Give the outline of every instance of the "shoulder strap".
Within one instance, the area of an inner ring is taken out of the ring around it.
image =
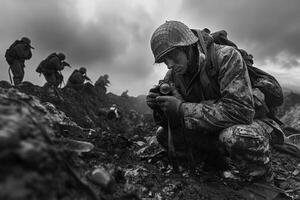
[[[213,41],[206,44],[204,39],[202,35],[202,31],[198,29],[199,30],[196,30],[198,38],[199,38],[199,44],[204,53],[206,57],[206,63],[204,69],[203,67],[200,73],[200,77],[201,83],[202,83],[204,88],[208,87],[210,85],[214,91],[219,93],[219,86],[215,84],[215,81],[210,80],[217,75],[218,69],[218,64],[216,58],[216,53],[215,46]]]

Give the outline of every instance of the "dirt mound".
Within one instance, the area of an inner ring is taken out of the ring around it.
[[[183,168],[178,173],[174,173],[169,166],[165,157],[158,160],[153,160],[151,155],[161,150],[154,136],[155,126],[149,114],[141,97],[122,97],[112,94],[98,93],[92,85],[86,85],[83,89],[78,91],[69,88],[59,89],[57,96],[51,96],[46,89],[29,83],[13,88],[5,82],[0,82],[0,87],[8,89],[0,89],[0,163],[0,186],[5,189],[0,191],[0,199],[158,199],[250,199],[242,188],[247,188],[250,184],[235,182],[222,177],[218,171],[205,168],[200,164],[193,173]],[[300,159],[287,156],[274,151],[273,163],[275,174],[275,184],[286,191],[295,198],[299,197],[298,193],[300,170]],[[118,105],[123,113],[123,119],[119,121],[110,121],[106,119],[105,114],[112,103]],[[129,114],[134,109],[138,114],[133,116]]]
[[[58,121],[67,124],[65,116],[53,115],[35,98],[19,92],[14,89],[7,90],[0,88],[0,115],[1,123],[0,146],[0,158],[1,162],[0,169],[0,189],[0,199],[63,199],[90,198],[89,191],[84,193],[80,192],[82,185],[75,178],[65,158],[68,153],[62,149],[57,149],[53,140],[56,134],[50,126],[56,124]],[[77,125],[72,123],[69,125]]]

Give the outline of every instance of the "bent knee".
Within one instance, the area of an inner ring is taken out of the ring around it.
[[[219,139],[227,148],[234,149],[250,151],[263,152],[267,150],[269,150],[269,140],[268,133],[266,133],[265,129],[259,124],[255,122],[249,125],[236,125],[225,129],[220,133],[219,138]]]

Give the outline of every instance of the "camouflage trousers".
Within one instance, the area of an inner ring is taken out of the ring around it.
[[[13,76],[13,79],[14,85],[18,85],[22,83],[24,76],[24,68],[25,66],[23,62],[18,60],[14,60],[12,64],[10,66]]]
[[[219,155],[227,161],[227,165],[231,171],[235,172],[238,176],[248,180],[254,179],[260,177],[265,177],[266,180],[272,180],[272,174],[270,146],[270,137],[272,129],[265,123],[259,120],[255,120],[252,124],[246,125],[235,125],[225,129],[218,133],[211,133],[178,129],[172,131],[174,146],[177,151],[184,151],[188,148],[192,148],[194,159],[197,159],[204,155],[216,160],[220,158],[215,155]],[[168,147],[168,136],[166,129],[160,127],[157,132],[157,140],[166,150]]]

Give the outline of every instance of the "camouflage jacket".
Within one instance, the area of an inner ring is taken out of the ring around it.
[[[218,66],[215,77],[211,81],[216,81],[216,85],[218,85],[218,92],[210,84],[206,84],[201,80],[205,69],[205,60],[199,56],[199,60],[195,67],[197,69],[195,73],[189,77],[186,77],[178,75],[169,70],[165,76],[164,81],[173,82],[175,86],[183,98],[184,102],[181,107],[183,120],[182,121],[185,128],[193,130],[205,130],[210,132],[214,132],[238,124],[248,124],[252,123],[255,114],[253,93],[246,65],[239,52],[232,47],[214,44],[215,45],[216,55]],[[156,122],[161,123],[165,121],[159,112],[154,112]]]

